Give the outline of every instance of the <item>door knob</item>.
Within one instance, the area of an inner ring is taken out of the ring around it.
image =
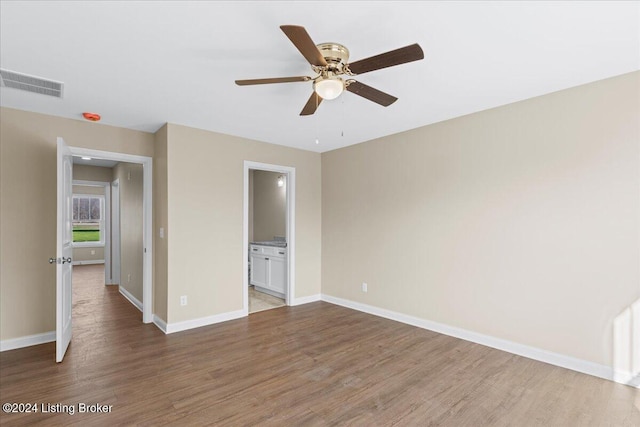
[[[62,260],[62,264],[69,263],[73,262],[72,261],[71,257],[66,258],[66,260],[63,256]]]
[[[49,263],[51,264],[56,263],[56,259],[54,258],[49,258]]]

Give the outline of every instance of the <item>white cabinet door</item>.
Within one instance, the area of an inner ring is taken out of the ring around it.
[[[269,288],[275,291],[286,295],[287,272],[286,265],[286,259],[278,257],[270,257],[269,260],[270,263],[269,268]]]
[[[268,262],[267,258],[261,255],[251,254],[251,277],[250,284],[259,286],[264,287],[268,287]]]

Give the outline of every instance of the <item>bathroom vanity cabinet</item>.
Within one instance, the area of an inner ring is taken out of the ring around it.
[[[256,244],[250,244],[250,261],[251,265],[250,274],[250,284],[255,286],[257,290],[265,292],[282,298],[286,298],[287,284],[287,264],[286,253],[287,249],[283,247],[271,246]]]

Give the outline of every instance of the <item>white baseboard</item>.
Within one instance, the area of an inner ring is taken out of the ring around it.
[[[50,342],[56,341],[56,331],[49,331],[51,332],[42,333],[11,339],[4,340],[0,341],[0,352],[21,348],[37,345]]]
[[[623,384],[629,385],[636,388],[640,388],[640,373],[636,373],[636,375],[630,372],[626,371],[622,371],[616,370],[618,371],[614,371],[613,381]]]
[[[637,387],[632,381],[622,380],[622,375],[614,375],[614,371],[611,367],[521,344],[471,331],[385,309],[328,295],[322,294],[322,300],[331,303],[374,315],[436,332],[518,355],[575,371]]]
[[[174,323],[166,323],[161,319],[154,315],[154,319],[153,321],[161,330],[167,334],[178,332],[200,327],[245,317],[249,314],[244,309],[231,312],[223,313],[216,315]],[[294,299],[292,306],[293,305],[299,305],[322,300],[320,294],[313,295]]]
[[[632,386],[636,388],[640,388],[640,374],[630,378],[624,383],[631,386]]]
[[[285,299],[285,294],[274,291],[255,285],[254,286],[255,290],[281,299]]]
[[[143,307],[142,302],[141,302],[136,298],[122,286],[119,286],[119,292],[128,300],[138,309],[142,312],[143,311]]]
[[[160,318],[156,315],[154,313],[153,318],[153,322],[160,330],[166,334],[167,332],[167,324],[164,320]]]
[[[319,294],[314,294],[316,295],[312,295],[303,297],[295,298],[292,304],[290,305],[295,306],[305,304],[318,301],[321,301],[323,295]]]
[[[74,261],[73,260],[72,265],[86,265],[99,264],[103,264],[106,262],[103,260],[85,260],[83,261]]]
[[[166,328],[165,333],[169,334],[186,330],[214,324],[247,316],[247,313],[244,309],[231,312],[223,313],[196,319],[166,324]]]

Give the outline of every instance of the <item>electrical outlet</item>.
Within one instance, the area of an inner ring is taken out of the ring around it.
[[[91,255],[95,255],[95,250],[92,250],[90,251]]]
[[[182,306],[186,306],[187,304],[187,296],[185,295],[180,297],[180,305]]]
[[[363,282],[362,285],[362,292],[368,292],[368,286],[366,282]]]

